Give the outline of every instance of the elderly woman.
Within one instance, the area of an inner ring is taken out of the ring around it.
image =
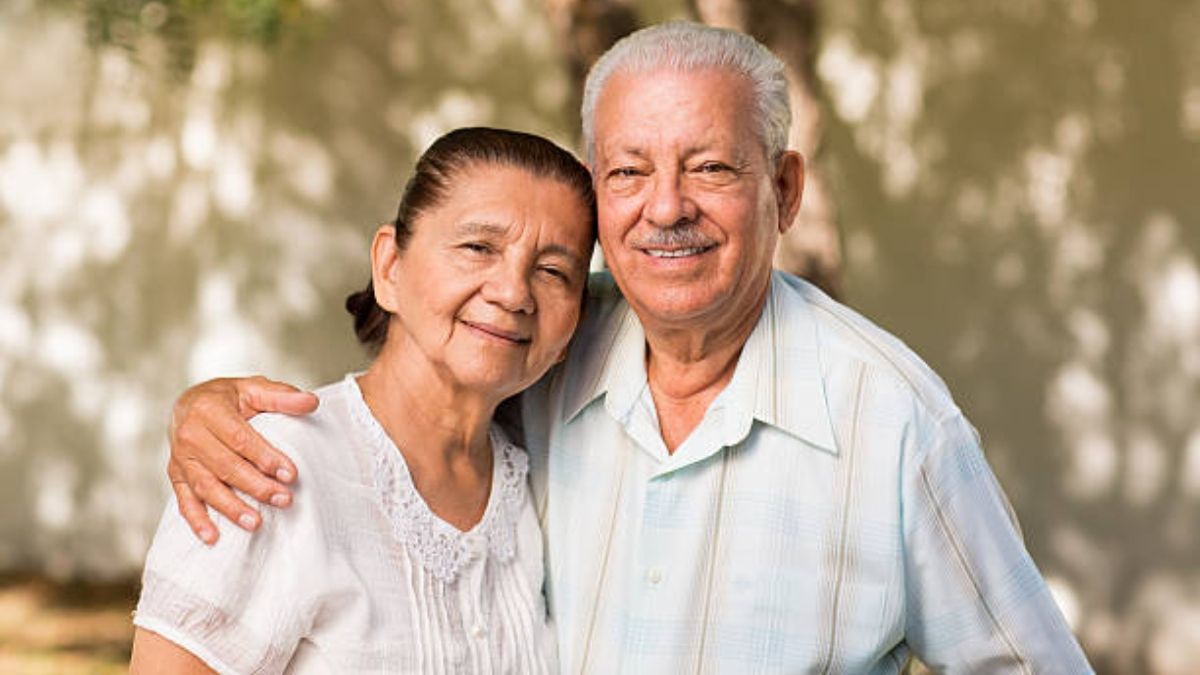
[[[536,381],[563,356],[580,314],[595,226],[594,198],[588,173],[570,154],[539,136],[478,127],[450,132],[423,154],[403,195],[396,221],[377,230],[371,249],[372,281],[347,300],[359,339],[376,355],[368,370],[317,390],[320,408],[308,418],[257,415],[253,426],[297,463],[303,480],[288,511],[267,510],[255,536],[225,523],[215,547],[197,541],[173,504],[168,505],[147,559],[132,661],[134,673],[195,672],[550,672],[556,670],[555,649],[544,605],[541,536],[526,482],[527,458],[492,421],[497,404]]]

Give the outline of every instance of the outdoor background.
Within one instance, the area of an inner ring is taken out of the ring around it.
[[[814,278],[913,347],[943,376],[982,435],[987,456],[1016,508],[1030,549],[1096,668],[1103,673],[1192,673],[1200,659],[1200,3],[1165,0],[707,0],[353,0],[0,0],[0,672],[120,672],[127,650],[137,571],[165,499],[165,429],[171,401],[185,386],[216,375],[262,373],[310,387],[364,364],[340,301],[366,279],[368,237],[391,215],[416,153],[452,126],[486,124],[535,131],[577,149],[579,88],[585,67],[618,36],[647,23],[683,17],[744,28],[785,58],[796,86],[794,145],[809,154],[815,168],[803,215],[778,262]]]

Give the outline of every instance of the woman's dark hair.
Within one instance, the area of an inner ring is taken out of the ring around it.
[[[403,251],[411,238],[413,222],[424,213],[441,205],[449,192],[453,180],[471,168],[489,165],[519,168],[539,177],[558,181],[575,190],[588,207],[593,233],[596,226],[596,206],[590,173],[572,154],[543,137],[523,132],[483,127],[455,129],[436,140],[417,161],[414,172],[405,187],[393,225],[396,244]],[[390,313],[376,303],[372,281],[363,289],[346,297],[345,307],[353,317],[354,330],[360,343],[373,355],[379,352],[387,338]]]

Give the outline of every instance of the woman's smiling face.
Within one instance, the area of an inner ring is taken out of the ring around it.
[[[590,209],[576,190],[563,182],[510,166],[482,163],[457,171],[440,203],[419,215],[404,249],[397,252],[391,228],[381,228],[374,249],[374,281],[378,302],[393,315],[382,358],[419,358],[452,385],[503,399],[534,383],[563,355],[578,321],[593,241]]]

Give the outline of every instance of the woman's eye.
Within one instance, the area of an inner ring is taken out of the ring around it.
[[[542,273],[553,278],[564,282],[569,281],[569,276],[564,270],[551,266],[545,266],[538,268]]]
[[[485,254],[491,252],[492,249],[490,245],[479,242],[466,242],[459,247],[473,253]]]

